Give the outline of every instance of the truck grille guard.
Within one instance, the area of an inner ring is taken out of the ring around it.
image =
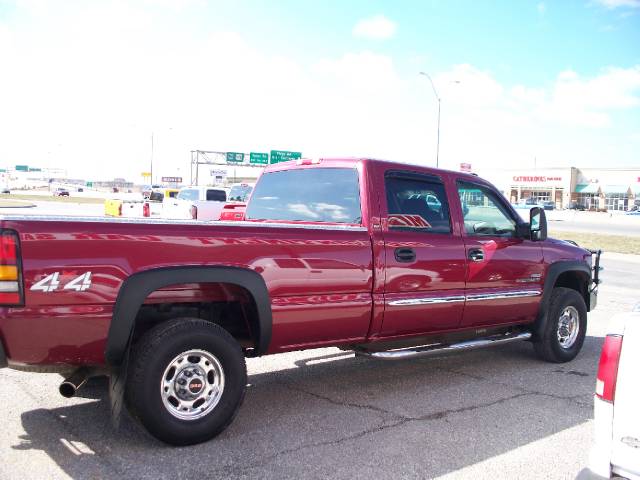
[[[598,287],[602,282],[599,275],[603,269],[600,265],[600,260],[602,252],[601,248],[596,250],[590,250],[592,257],[592,270],[591,274],[592,280],[592,285],[589,292],[596,292]]]

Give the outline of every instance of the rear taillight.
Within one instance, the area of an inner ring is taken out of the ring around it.
[[[621,335],[606,335],[600,359],[596,385],[596,395],[601,399],[612,403],[614,402],[618,368],[623,338]]]
[[[190,208],[190,214],[192,219],[197,219],[197,212],[198,210],[196,206],[194,205],[193,204]]]
[[[150,204],[146,202],[143,205],[143,217],[150,217]]]
[[[20,278],[19,244],[17,232],[5,230],[0,233],[0,304],[5,305],[21,305],[23,302]]]
[[[118,216],[122,216],[123,212],[123,205],[121,201],[118,206]]]

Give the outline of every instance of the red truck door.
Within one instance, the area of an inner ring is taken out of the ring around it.
[[[384,302],[385,306],[384,317],[380,333],[383,336],[413,335],[426,332],[456,328],[460,324],[464,307],[465,251],[463,241],[459,234],[455,234],[449,207],[451,201],[457,201],[454,191],[448,197],[442,177],[435,175],[403,170],[390,169],[382,172],[377,180],[378,190],[385,193],[380,198],[386,272]]]
[[[533,321],[537,313],[542,291],[542,279],[544,271],[542,249],[540,244],[517,236],[516,231],[517,220],[502,195],[489,186],[464,179],[458,179],[456,183],[459,200],[457,207],[461,209],[463,224],[462,232],[464,240],[467,260],[466,297],[462,326],[474,326]]]

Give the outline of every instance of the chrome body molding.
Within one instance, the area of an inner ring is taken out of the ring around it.
[[[539,296],[543,293],[539,290],[520,290],[516,291],[511,291],[491,293],[482,294],[460,295],[455,295],[439,297],[426,297],[396,300],[388,302],[388,306],[414,306],[447,303],[453,303],[467,301],[478,301],[515,298]]]
[[[509,291],[492,293],[480,294],[476,294],[466,295],[466,301],[478,301],[491,300],[502,299],[519,298],[540,296],[543,292],[540,290],[519,290],[517,291]]]
[[[388,305],[393,306],[409,306],[422,305],[435,304],[448,303],[465,302],[465,295],[454,295],[456,296],[440,297],[433,297],[419,298],[396,300],[389,302]]]
[[[272,228],[289,228],[296,229],[346,231],[367,231],[366,227],[357,225],[343,224],[296,224],[277,222],[228,221],[208,221],[181,219],[149,218],[133,218],[129,217],[123,218],[114,217],[86,216],[22,215],[0,215],[0,220],[9,221],[27,221],[70,222],[144,224],[193,225],[235,227]]]

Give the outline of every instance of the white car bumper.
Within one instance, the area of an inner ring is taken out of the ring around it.
[[[611,457],[612,443],[613,413],[614,409],[613,405],[594,396],[594,444],[590,453],[589,464],[589,468],[594,474],[606,478],[611,478]]]

